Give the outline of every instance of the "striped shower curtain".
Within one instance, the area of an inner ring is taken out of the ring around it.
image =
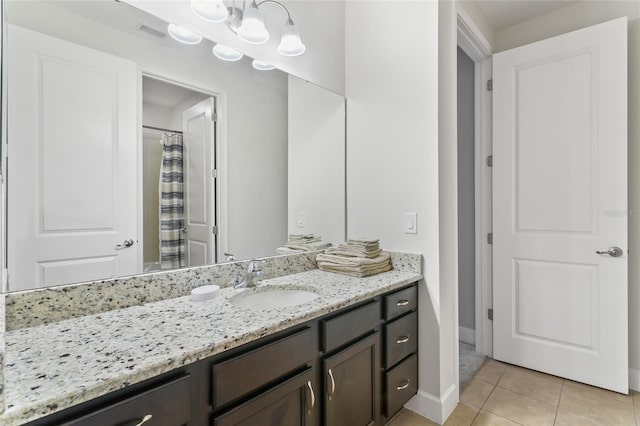
[[[160,195],[160,260],[162,269],[178,268],[185,266],[184,244],[183,231],[184,225],[183,166],[183,140],[182,135],[165,133],[162,140],[163,150],[159,187]]]

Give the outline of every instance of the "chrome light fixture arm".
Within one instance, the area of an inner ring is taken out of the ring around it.
[[[291,20],[291,16],[289,11],[281,2],[274,0],[264,0],[256,3],[258,7],[259,7],[264,4],[271,3],[275,4],[279,6],[287,13],[287,20]]]

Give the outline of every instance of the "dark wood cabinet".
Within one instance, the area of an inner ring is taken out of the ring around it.
[[[372,335],[323,360],[324,381],[325,385],[324,403],[325,425],[330,426],[340,426],[344,425],[357,426],[377,425],[380,421],[380,391],[379,376],[380,354],[380,337],[378,331]]]
[[[316,394],[317,389],[313,385],[313,372],[311,368],[305,371],[238,406],[215,417],[213,421],[213,426],[280,426],[285,425],[298,426],[312,426],[316,425],[315,407],[318,402]]]
[[[385,373],[386,392],[385,393],[385,412],[389,418],[397,413],[403,406],[417,391],[417,373],[418,363],[417,354],[414,354],[396,366]]]
[[[246,395],[270,383],[277,382],[279,378],[288,376],[292,371],[311,364],[315,356],[313,341],[313,331],[311,327],[306,327],[290,336],[285,337],[219,363],[215,363],[212,368],[212,382],[213,386],[212,395],[213,408],[217,409],[234,402]]]
[[[64,424],[71,426],[120,425],[135,425],[149,422],[149,424],[184,425],[188,424],[191,419],[190,377],[186,376],[161,385],[93,412]]]
[[[418,369],[418,359],[417,355],[418,339],[417,286],[413,286],[384,296],[385,323],[383,327],[384,335],[384,342],[383,423],[394,416],[417,391]]]
[[[172,426],[281,426],[364,426],[385,424],[417,390],[417,288],[413,285],[377,297],[199,361],[32,422],[30,426],[67,425],[134,425],[151,416],[145,423]]]

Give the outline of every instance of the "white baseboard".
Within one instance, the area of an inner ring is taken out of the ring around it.
[[[640,392],[640,370],[633,369],[629,369],[629,387],[631,390],[638,391]]]
[[[464,327],[459,327],[459,340],[462,342],[475,346],[475,340],[476,331],[473,329],[468,328]]]
[[[453,382],[445,392],[441,398],[421,390],[410,400],[406,403],[404,407],[430,420],[442,425],[453,411],[457,405],[459,400],[459,393],[457,385]]]

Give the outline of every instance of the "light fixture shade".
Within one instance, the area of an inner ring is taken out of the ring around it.
[[[213,48],[213,54],[218,58],[225,61],[237,61],[243,58],[243,54],[230,47],[220,44],[216,44]]]
[[[266,71],[272,70],[276,67],[266,62],[260,61],[256,59],[255,58],[252,62],[252,67],[257,70]]]
[[[265,26],[263,16],[254,0],[248,8],[243,12],[242,23],[238,29],[237,33],[239,38],[244,41],[251,44],[261,44],[266,43],[269,39],[269,34]]]
[[[186,44],[194,45],[200,43],[204,37],[187,29],[174,24],[168,24],[168,32],[171,37],[177,41]]]
[[[193,12],[200,18],[210,22],[221,23],[227,19],[229,13],[222,0],[191,0],[190,4]]]
[[[282,55],[287,56],[297,56],[302,54],[305,52],[306,48],[301,39],[299,31],[291,19],[288,19],[283,28],[281,34],[281,41],[276,50]]]

